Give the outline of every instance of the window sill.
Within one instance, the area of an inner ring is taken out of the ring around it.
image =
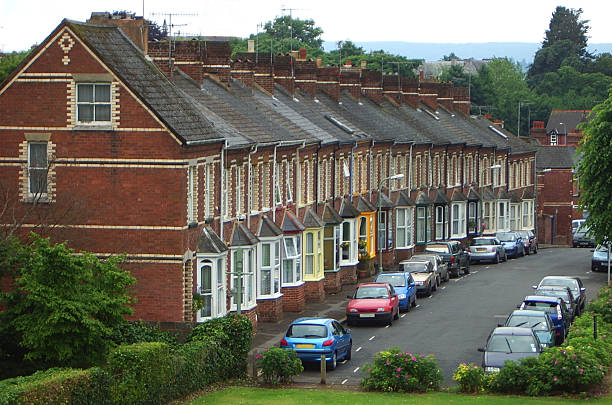
[[[258,301],[263,300],[276,300],[284,296],[283,295],[281,292],[271,295],[262,295],[257,297],[257,299]]]
[[[402,247],[396,247],[395,250],[409,250],[414,249],[415,245],[408,245],[410,246]]]
[[[241,306],[241,311],[248,311],[253,309],[257,307],[257,306],[256,302],[255,304],[247,304],[243,306]],[[237,308],[235,304],[233,304],[230,309],[230,312],[236,312],[237,310]]]
[[[299,287],[305,284],[305,282],[303,281],[298,281],[300,282],[292,283],[286,283],[281,285],[281,288],[294,288]]]
[[[96,131],[100,130],[109,131],[116,129],[110,123],[106,124],[84,124],[80,123],[72,127],[72,130],[79,131]]]
[[[340,267],[344,267],[357,265],[360,262],[357,260],[353,262],[352,261],[342,262],[340,263]]]
[[[29,196],[22,200],[23,203],[30,204],[50,204],[51,202],[46,194],[43,196],[35,197]]]

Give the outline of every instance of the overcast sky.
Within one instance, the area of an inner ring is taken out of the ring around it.
[[[245,37],[256,32],[259,24],[291,12],[294,18],[311,19],[324,31],[322,38],[326,41],[350,40],[355,41],[390,41],[452,43],[479,42],[541,42],[556,5],[583,9],[582,19],[590,20],[589,43],[612,42],[612,0],[555,1],[543,0],[436,0],[385,0],[310,0],[306,1],[290,0],[277,1],[261,0],[188,0],[170,2],[166,0],[108,0],[103,1],[73,0],[0,0],[0,51],[24,50],[33,44],[39,43],[65,18],[84,22],[93,11],[105,11],[126,10],[135,12],[146,17],[160,23],[172,13],[172,22],[181,33],[192,34]]]

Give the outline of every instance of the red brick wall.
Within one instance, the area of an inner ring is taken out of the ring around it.
[[[353,284],[357,283],[357,273],[356,269],[357,269],[356,265],[352,266],[342,266],[340,269],[340,276],[342,285]]]
[[[325,300],[324,280],[319,281],[305,281],[305,294],[307,302],[320,302]]]
[[[573,176],[571,169],[553,169],[549,172],[537,175],[538,193],[538,219],[541,215],[550,216],[554,216],[554,224],[548,225],[539,223],[538,236],[544,240],[544,243],[550,243],[566,245],[570,245],[572,240],[571,225],[573,214],[572,201],[574,197],[572,196]],[[547,238],[546,232],[550,232]]]
[[[305,291],[305,284],[302,284],[298,286],[286,287],[282,287],[281,291],[283,295],[283,311],[292,312],[301,312],[305,307],[306,294]]]
[[[341,291],[342,285],[341,275],[340,271],[326,271],[325,274],[324,284],[324,288],[326,293],[336,293]]]
[[[283,304],[283,297],[275,299],[271,299],[257,300],[257,310],[258,320],[262,322],[278,322],[282,318]]]

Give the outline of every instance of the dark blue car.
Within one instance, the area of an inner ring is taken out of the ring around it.
[[[564,301],[561,297],[537,296],[526,296],[519,309],[524,310],[538,310],[548,313],[555,326],[555,341],[556,345],[562,344],[569,330],[570,322],[570,316]]]
[[[350,329],[345,329],[337,320],[329,318],[298,318],[289,327],[285,335],[281,340],[280,347],[289,350],[295,350],[299,358],[304,362],[321,362],[321,355],[325,356],[327,368],[331,370],[335,369],[339,360],[351,360],[352,338]]]
[[[497,239],[501,242],[505,250],[507,257],[514,258],[525,256],[525,248],[522,240],[520,236],[515,232],[497,232],[496,235]]]
[[[382,283],[388,283],[393,286],[398,296],[399,302],[399,309],[402,311],[410,311],[411,307],[415,307],[416,305],[417,290],[415,282],[410,272],[395,272],[391,273],[380,273],[373,282]]]

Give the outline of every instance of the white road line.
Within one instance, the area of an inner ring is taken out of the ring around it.
[[[471,272],[474,274],[478,273],[478,271],[476,270]]]
[[[359,372],[357,371],[360,370],[360,367],[356,367],[358,368],[355,368],[353,372],[355,373]]]
[[[349,379],[344,379],[346,380],[343,380],[341,384],[344,385],[348,380]]]
[[[442,291],[443,290],[447,287],[441,287]]]
[[[401,315],[401,318],[403,318],[407,315],[405,313]]]
[[[356,352],[359,352],[362,348],[363,347],[358,347],[356,350]]]
[[[485,269],[489,269],[490,266],[486,266]]]
[[[420,306],[420,304],[417,304],[415,308],[419,308]]]
[[[369,338],[369,341],[371,341],[376,337],[374,336],[373,336]]]
[[[389,328],[390,325],[386,325],[385,328]]]
[[[503,318],[503,319],[507,318],[507,315],[494,315],[494,318]]]

